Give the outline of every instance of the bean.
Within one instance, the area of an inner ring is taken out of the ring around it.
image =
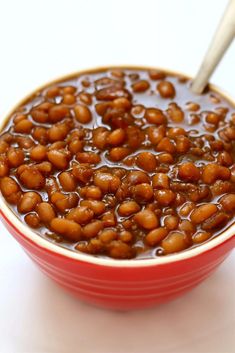
[[[9,175],[10,170],[7,159],[6,157],[0,156],[0,178],[3,177],[8,176],[8,173]]]
[[[115,129],[115,130],[111,132],[107,138],[107,143],[113,146],[118,146],[124,143],[126,135],[124,129],[120,128],[119,129]]]
[[[17,136],[16,141],[19,147],[19,148],[28,150],[29,149],[34,146],[35,146],[35,144],[31,137],[19,136]]]
[[[123,230],[125,231],[120,232],[119,236],[119,240],[125,243],[129,243],[132,242],[134,237],[132,233],[129,231]]]
[[[113,69],[111,72],[111,74],[112,76],[117,78],[119,79],[124,77],[125,75],[125,73],[119,69]]]
[[[44,162],[42,162],[36,165],[35,167],[44,175],[48,175],[52,172],[53,168],[51,163],[46,161]]]
[[[33,138],[41,144],[44,145],[46,145],[48,141],[48,134],[46,128],[40,127],[35,127],[32,134]]]
[[[155,157],[152,153],[148,152],[142,152],[138,154],[136,161],[137,164],[140,168],[145,170],[149,172],[153,171],[156,169],[157,163]]]
[[[228,167],[232,165],[233,163],[233,158],[230,153],[226,151],[223,151],[218,154],[218,159],[217,159],[219,164],[221,164],[223,166]]]
[[[174,87],[172,83],[168,81],[162,81],[157,84],[157,89],[160,94],[162,98],[173,98],[175,96],[176,92]]]
[[[143,184],[138,184],[134,186],[131,187],[131,193],[133,198],[139,203],[144,203],[151,200],[153,197],[153,190],[152,186],[147,183],[141,183]]]
[[[38,193],[34,192],[27,192],[25,193],[24,193],[18,204],[18,212],[23,213],[27,213],[32,211],[35,210],[36,207],[42,200],[41,196]]]
[[[130,98],[130,94],[129,91],[119,86],[112,86],[97,90],[95,94],[97,100],[108,101],[112,101],[118,98],[123,98],[123,97],[128,99]]]
[[[113,104],[114,108],[121,109],[123,109],[125,111],[129,111],[131,107],[131,102],[126,98],[120,97],[122,98],[116,98],[113,102]]]
[[[94,129],[92,133],[93,135],[93,145],[99,149],[103,150],[106,146],[108,142],[107,141],[109,135],[109,131],[105,128],[101,127],[97,127],[99,128]]]
[[[167,216],[164,220],[164,226],[169,230],[173,230],[177,229],[179,222],[179,218],[176,216]]]
[[[48,117],[49,116],[50,123],[56,123],[62,120],[66,117],[69,117],[70,115],[69,109],[65,105],[61,104],[53,106],[49,109]]]
[[[81,250],[81,248],[82,244],[78,244],[77,247],[78,250],[86,252],[90,254],[101,254],[105,253],[106,247],[104,243],[102,243],[99,239],[95,239],[93,238],[91,239],[90,239],[88,244],[83,248],[86,248]],[[84,244],[83,245],[84,247]]]
[[[118,209],[118,211],[119,215],[124,216],[129,216],[139,211],[140,211],[140,206],[134,201],[127,201],[122,203],[121,203]]]
[[[22,120],[15,125],[14,130],[15,132],[25,134],[29,134],[31,131],[33,127],[33,123],[27,119],[23,119],[25,120]]]
[[[83,227],[83,236],[87,238],[92,238],[97,236],[100,231],[104,228],[103,223],[102,221],[98,220],[89,223]]]
[[[0,138],[0,141],[3,141],[9,144],[12,144],[10,143],[14,142],[14,138],[12,134],[8,132],[6,132],[2,134]]]
[[[48,138],[50,142],[63,141],[66,137],[69,131],[69,129],[67,125],[63,123],[58,123],[60,124],[53,125],[48,131]]]
[[[147,245],[152,246],[152,247],[157,245],[159,243],[167,236],[168,232],[168,230],[162,227],[160,227],[155,229],[154,229],[147,234],[145,238],[145,243],[146,241]]]
[[[3,195],[6,198],[12,195],[12,194],[16,194],[20,189],[19,185],[17,183],[13,178],[9,177],[4,177],[0,179],[0,188]]]
[[[192,202],[188,202],[184,203],[179,212],[180,216],[185,217],[187,217],[191,211],[195,208],[195,204]]]
[[[63,141],[58,141],[53,143],[48,147],[48,151],[56,150],[60,150],[66,147],[66,143]]]
[[[16,168],[17,167],[24,163],[24,159],[25,157],[24,152],[20,149],[14,148],[10,148],[7,152],[7,159],[10,167]]]
[[[74,95],[70,94],[65,94],[63,97],[62,103],[63,102],[65,104],[70,105],[74,104],[76,101],[76,99]]]
[[[160,190],[157,190],[155,193],[155,197],[158,203],[163,206],[167,206],[171,204],[175,201],[176,195],[172,190],[168,189],[164,189]]]
[[[110,173],[103,173],[99,172],[94,175],[94,184],[98,187],[104,192],[112,192],[110,193],[116,192],[121,183],[120,179],[117,176],[109,174]]]
[[[190,216],[191,221],[195,224],[199,224],[206,220],[207,219],[212,215],[217,212],[217,206],[213,204],[205,204],[198,207],[194,210],[193,211]]]
[[[191,190],[188,195],[190,200],[194,202],[198,202],[209,197],[210,197],[211,193],[210,188],[208,186],[202,185],[195,189]]]
[[[192,239],[193,241],[193,243],[198,244],[202,243],[209,239],[211,237],[211,233],[202,231],[198,231],[200,232],[195,233]]]
[[[202,225],[202,229],[207,231],[211,231],[210,230],[223,227],[228,221],[229,220],[229,216],[223,212],[218,212],[215,214],[213,214],[213,216],[205,220]]]
[[[131,185],[135,185],[145,183],[150,184],[150,177],[145,173],[141,171],[132,171],[128,173],[127,178],[127,183],[129,183]]]
[[[40,221],[38,216],[36,216],[38,215],[34,213],[31,213],[27,214],[24,218],[25,222],[31,227],[34,228],[38,228],[40,224]]]
[[[82,200],[80,204],[81,206],[85,206],[89,208],[93,211],[95,215],[101,215],[105,210],[105,206],[104,202],[96,200]]]
[[[171,164],[175,161],[174,160],[173,156],[169,153],[162,153],[158,155],[157,158],[158,163],[163,164]]]
[[[129,245],[120,241],[121,240],[114,240],[109,244],[108,251],[109,256],[116,259],[130,259],[134,257],[135,255],[135,250]]]
[[[180,179],[188,181],[198,181],[200,177],[200,170],[191,162],[188,162],[181,164],[179,167],[178,175]]]
[[[167,108],[167,113],[170,119],[175,123],[179,123],[183,121],[184,119],[184,113],[179,106],[175,103],[170,103],[169,106],[168,110]]]
[[[64,96],[66,94],[75,94],[75,93],[77,89],[76,87],[70,85],[70,86],[63,87],[63,92]]]
[[[139,212],[134,216],[134,219],[137,224],[145,229],[150,230],[155,228],[158,227],[159,223],[159,221],[155,213],[149,210],[143,210]]]
[[[110,102],[102,102],[104,103],[99,103],[95,105],[95,109],[98,115],[99,115],[103,117],[108,110],[108,109],[112,107],[112,103]]]
[[[144,92],[148,90],[150,86],[149,82],[145,80],[141,80],[137,82],[136,81],[133,85],[132,83],[132,88],[134,92],[140,93]]]
[[[104,227],[112,227],[116,225],[117,220],[115,215],[113,211],[108,211],[103,214],[101,219],[104,225]]]
[[[43,123],[47,123],[49,118],[48,117],[48,112],[44,110],[40,109],[36,109],[38,108],[31,110],[31,116],[32,118],[35,122],[43,124]]]
[[[150,124],[154,124],[158,125],[165,124],[167,122],[167,118],[166,117],[163,113],[162,110],[155,108],[149,108],[147,109],[146,109],[144,117]]]
[[[191,125],[195,125],[199,123],[200,123],[200,115],[198,114],[190,114],[188,121],[188,124]],[[214,128],[210,126],[205,126],[205,129],[208,131],[214,132],[213,131]]]
[[[224,210],[228,212],[233,212],[235,209],[235,194],[229,194],[225,195],[219,200]]]
[[[199,110],[200,109],[200,105],[194,102],[188,102],[186,106],[187,110],[195,112]]]
[[[174,232],[170,232],[166,238],[161,241],[161,247],[163,248],[164,254],[169,254],[181,251],[185,249],[189,246],[189,243],[187,237],[184,233],[178,232],[172,231]]]
[[[169,138],[165,137],[158,143],[157,147],[157,151],[161,152],[162,151],[167,152],[171,154],[175,153],[175,151],[176,149],[174,144]]]
[[[73,154],[76,154],[77,152],[81,152],[83,148],[83,142],[78,139],[76,139],[74,140],[69,143],[69,147],[68,147],[70,152]]]
[[[27,115],[23,114],[18,114],[20,115],[15,115],[17,116],[13,119],[14,123],[15,124],[19,123],[19,122],[24,120],[27,119]]]
[[[84,105],[79,104],[74,107],[74,109],[75,117],[77,121],[83,124],[87,124],[87,123],[91,122],[92,118],[92,115],[88,107]]]
[[[41,145],[36,145],[38,146],[33,147],[30,152],[30,156],[31,160],[38,161],[42,161],[46,159],[47,157],[47,148],[45,146]]]
[[[167,174],[163,173],[156,173],[152,178],[152,182],[153,188],[160,189],[169,189],[170,187],[169,178]]]
[[[90,168],[89,164],[79,164],[81,165],[77,165],[73,166],[72,173],[73,176],[80,182],[85,184],[90,181],[91,177],[92,177],[94,172],[93,172],[92,168]]]
[[[142,105],[136,105],[132,107],[131,112],[132,116],[134,116],[136,118],[143,118],[145,113],[145,107]]]
[[[112,161],[116,162],[120,161],[126,157],[130,154],[130,152],[129,148],[125,147],[113,147],[109,152],[109,157]]]
[[[162,125],[158,127],[152,126],[150,126],[147,130],[148,138],[150,142],[154,145],[156,145],[164,138],[166,133],[166,129],[164,125],[163,127]]]
[[[67,219],[72,220],[82,225],[89,223],[93,218],[94,217],[94,213],[93,210],[85,206],[82,206],[75,208],[70,211],[69,212],[66,217]]]
[[[50,203],[46,202],[43,202],[39,203],[36,209],[38,215],[42,223],[43,222],[45,224],[49,224],[56,216],[54,209]]]
[[[78,95],[81,102],[87,105],[91,105],[92,103],[92,95],[86,92],[82,92]]]
[[[190,149],[191,143],[189,139],[187,137],[183,136],[180,136],[176,137],[176,150],[178,153],[185,154]]]
[[[176,207],[177,207],[181,205],[186,202],[186,197],[181,193],[177,193],[176,196],[174,203]]]
[[[219,122],[221,118],[220,115],[213,112],[209,112],[208,114],[207,112],[206,119],[205,117],[206,122],[210,124],[217,125]]]
[[[91,152],[78,152],[76,155],[76,160],[80,162],[81,163],[97,164],[100,163],[101,159],[99,155],[95,153]]]
[[[73,221],[61,218],[55,218],[50,222],[51,229],[55,232],[62,235],[66,238],[71,241],[78,241],[81,239],[82,235],[82,230],[80,225]]]
[[[178,227],[180,231],[185,233],[186,234],[190,235],[190,236],[195,233],[196,230],[194,225],[188,220],[183,220],[179,223],[179,227]]]
[[[175,128],[170,128],[167,132],[167,137],[169,137],[171,139],[175,139],[180,136],[182,135],[183,136],[187,135],[187,133],[183,128],[177,127],[173,127]]]
[[[210,146],[213,151],[222,151],[224,148],[224,144],[223,142],[219,140],[214,140],[216,141],[210,141]]]
[[[55,192],[51,197],[51,201],[56,208],[61,212],[64,212],[69,209],[76,207],[78,203],[79,199],[78,195],[76,193],[64,194],[60,192]]]
[[[26,166],[26,168],[20,173],[19,178],[21,182],[26,188],[36,190],[41,189],[44,187],[45,183],[45,179],[41,172],[36,168],[34,167],[30,167]]]
[[[207,184],[213,184],[217,179],[228,180],[230,177],[231,173],[229,169],[225,167],[215,164],[212,163],[207,165],[203,168],[202,177],[203,182]]]
[[[138,127],[136,126],[131,126],[129,123],[126,129],[127,141],[128,146],[132,149],[136,149],[139,148],[145,139],[145,135],[143,131]]]
[[[2,154],[6,152],[9,148],[9,144],[8,143],[4,141],[0,141],[0,154]]]
[[[101,231],[99,235],[99,238],[102,242],[103,243],[107,244],[116,239],[117,239],[118,235],[116,231],[112,229],[106,229],[102,231]]]
[[[166,74],[162,71],[156,70],[152,69],[154,70],[150,70],[149,73],[149,77],[153,80],[164,80],[166,78]]]
[[[235,140],[235,127],[229,127],[225,129],[224,132],[226,136],[229,140]]]
[[[53,164],[54,167],[61,170],[68,168],[70,156],[69,155],[65,150],[52,150],[46,153],[49,161]]]
[[[77,187],[77,183],[75,177],[69,172],[62,172],[58,177],[61,185],[64,190],[69,192],[70,191],[74,191],[76,188]]]
[[[60,95],[60,88],[56,86],[49,88],[46,93],[47,98],[51,98],[49,99],[55,98],[55,97]]]
[[[93,186],[87,186],[80,189],[80,194],[83,198],[87,199],[91,199],[98,200],[102,199],[103,194],[102,193],[101,189],[99,187],[95,186],[91,185]]]

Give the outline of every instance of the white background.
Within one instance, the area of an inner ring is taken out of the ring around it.
[[[58,76],[84,68],[110,64],[156,65],[181,71],[194,76],[226,3],[226,0],[122,0],[116,1],[92,0],[55,0],[25,1],[0,0],[0,118],[4,115],[10,108],[34,88]],[[230,353],[235,352],[235,275],[235,254],[231,255],[213,276],[189,294],[171,303],[150,310],[122,313],[101,310],[84,304],[72,298],[39,272],[0,223],[0,353],[133,353]],[[235,41],[217,71],[212,80],[235,96]]]

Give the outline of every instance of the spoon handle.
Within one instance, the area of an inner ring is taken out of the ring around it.
[[[207,84],[210,77],[223,56],[233,39],[235,35],[235,0],[230,0],[224,14],[213,38],[210,46],[206,54],[198,72],[195,78],[192,83],[191,90],[197,94],[201,94]]]

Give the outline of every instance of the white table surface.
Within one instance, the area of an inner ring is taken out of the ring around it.
[[[222,0],[153,0],[133,1],[129,0],[109,1],[76,0],[0,1],[0,119],[20,99],[34,88],[58,76],[84,68],[108,64],[128,64],[153,65],[171,68],[194,75],[209,42],[226,2]],[[213,276],[187,295],[171,303],[149,310],[123,313],[101,310],[82,303],[71,297],[43,275],[31,262],[0,223],[0,353],[132,353],[235,353],[235,252],[230,256]],[[226,55],[212,80],[235,96],[235,42]]]

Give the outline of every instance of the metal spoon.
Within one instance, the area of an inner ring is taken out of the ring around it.
[[[191,89],[194,93],[198,94],[202,93],[216,67],[219,63],[224,54],[228,48],[232,41],[235,36],[235,0],[230,0],[224,14],[213,38],[209,48],[205,56],[197,74],[192,83]]]

